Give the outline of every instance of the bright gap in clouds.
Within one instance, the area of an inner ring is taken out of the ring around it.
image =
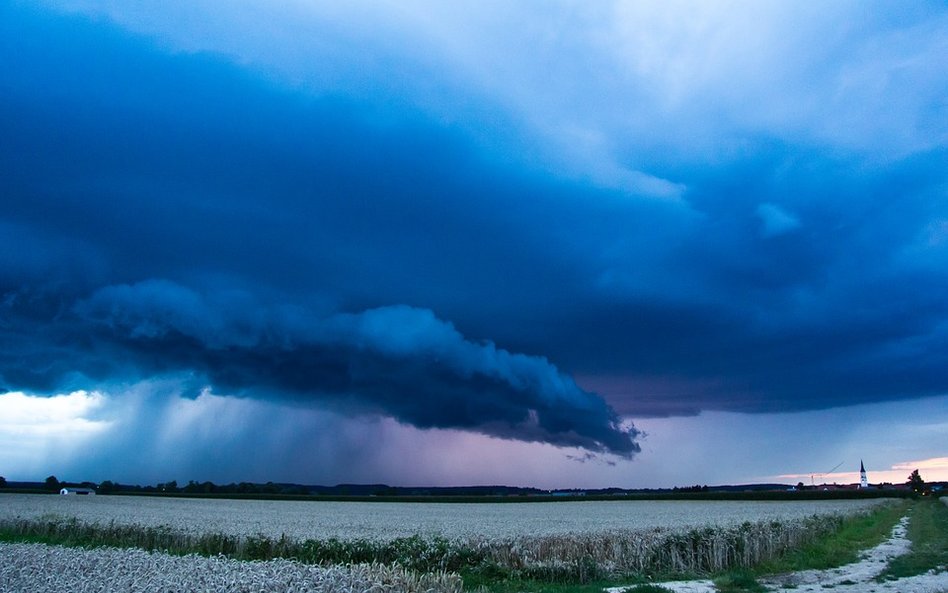
[[[180,397],[169,383],[155,381],[124,387],[120,393],[76,393],[49,398],[18,393],[0,394],[0,414],[9,419],[1,427],[0,472],[9,480],[35,481],[51,474],[68,481],[112,481],[145,485],[168,481],[257,482],[289,482],[306,484],[379,483],[401,486],[438,486],[500,484],[553,488],[566,486],[601,487],[623,482],[629,462],[607,456],[588,456],[580,449],[496,438],[473,432],[444,429],[423,430],[380,416],[347,416],[316,407],[212,394],[207,388],[195,398]],[[95,419],[107,415],[109,422]]]
[[[11,474],[7,478],[30,480],[42,479],[35,474],[51,470],[91,444],[94,440],[113,426],[112,421],[95,417],[102,411],[107,398],[99,392],[76,391],[51,397],[38,397],[19,392],[11,392],[0,395],[0,467]],[[58,460],[50,465],[49,460]]]

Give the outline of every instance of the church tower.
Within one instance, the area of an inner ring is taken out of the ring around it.
[[[867,474],[863,463],[861,459],[860,464],[860,488],[868,488]]]

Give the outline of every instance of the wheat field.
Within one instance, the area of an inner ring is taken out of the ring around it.
[[[91,497],[21,494],[4,494],[0,501],[0,519],[54,516],[90,522],[166,526],[181,532],[245,535],[286,536],[292,539],[352,539],[381,540],[413,536],[455,538],[508,538],[526,535],[535,536],[571,535],[616,530],[636,530],[660,528],[678,531],[709,526],[719,527],[738,525],[748,521],[790,521],[816,515],[857,512],[877,505],[880,499],[801,501],[578,501],[547,503],[431,503],[243,500],[128,496],[99,496]]]
[[[837,530],[845,516],[865,513],[885,501],[873,500],[786,502],[644,501],[481,504],[435,503],[358,503],[219,500],[105,496],[79,497],[16,494],[0,496],[0,531],[33,541],[64,542],[88,548],[82,549],[36,544],[0,544],[1,583],[26,583],[53,575],[87,575],[89,581],[57,587],[73,591],[351,591],[454,593],[461,590],[461,572],[566,583],[659,574],[708,574],[736,567],[750,567]],[[41,589],[2,584],[0,593]]]
[[[316,566],[283,559],[264,561],[238,561],[221,557],[181,556],[131,549],[103,548],[85,549],[37,544],[0,544],[0,593],[58,593],[64,591],[75,593],[178,593],[188,591],[207,593],[256,593],[260,592],[315,593],[460,593],[462,580],[456,575],[437,573],[420,574],[397,566],[372,565]]]

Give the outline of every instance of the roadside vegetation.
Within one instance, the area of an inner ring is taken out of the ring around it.
[[[948,571],[948,505],[937,499],[923,497],[880,508],[875,512],[864,516],[848,518],[836,533],[813,542],[771,561],[764,562],[750,570],[740,569],[727,571],[713,579],[720,593],[759,593],[765,590],[756,580],[761,576],[815,569],[820,570],[833,568],[858,561],[861,551],[874,547],[885,540],[901,517],[909,516],[908,537],[912,544],[910,552],[891,560],[877,581],[892,580],[924,574],[930,571],[941,572]]]
[[[948,506],[941,500],[925,497],[912,504],[910,522],[908,528],[908,536],[912,543],[910,553],[893,559],[880,577],[880,580],[901,578],[923,574],[933,569],[938,572],[948,571]]]
[[[804,570],[833,568],[857,561],[861,551],[874,547],[887,539],[896,523],[907,513],[912,504],[907,501],[902,501],[896,504],[885,506],[870,514],[845,519],[840,528],[830,536],[817,539],[798,549],[755,567],[755,574],[772,574]]]
[[[889,535],[896,524],[909,510],[911,503],[907,501],[900,502],[880,507],[871,513],[844,518],[836,532],[814,540],[798,548],[748,569],[738,569],[726,571],[714,578],[715,586],[723,593],[761,593],[765,589],[756,581],[761,576],[815,569],[819,570],[837,567],[857,561],[861,552],[882,543]]]
[[[758,581],[759,576],[812,569],[823,569],[843,565],[857,560],[861,551],[879,544],[884,541],[900,518],[904,516],[909,506],[908,502],[900,501],[878,507],[871,512],[840,518],[834,529],[827,531],[803,544],[755,564],[738,565],[724,570],[709,571],[718,590],[722,593],[762,593],[766,590]],[[630,588],[627,593],[646,593],[668,591],[659,584],[636,585]],[[684,579],[710,576],[706,572],[701,574],[662,574],[659,580]]]

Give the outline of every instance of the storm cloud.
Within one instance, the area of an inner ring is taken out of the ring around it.
[[[37,336],[29,313],[36,313],[29,303],[20,307],[17,298],[8,299],[4,312],[2,375],[7,390],[24,389],[50,391],[79,387],[104,387],[116,382],[132,383],[168,376],[176,377],[183,390],[196,396],[205,390],[231,395],[290,398],[297,401],[329,404],[351,413],[388,416],[416,427],[465,429],[493,436],[572,447],[630,457],[639,450],[636,430],[598,396],[583,390],[544,358],[510,353],[489,342],[473,343],[429,311],[400,305],[320,318],[298,308],[261,305],[247,294],[231,293],[205,296],[171,282],[153,280],[137,284],[105,287],[47,319],[46,332]]]
[[[244,3],[230,10],[208,1],[178,6],[62,1],[42,6],[0,4],[0,179],[0,296],[0,375],[5,389],[46,393],[173,376],[191,396],[210,384],[216,393],[325,405],[352,414],[385,415],[421,428],[440,427],[632,456],[640,435],[623,418],[696,414],[702,411],[780,412],[919,398],[948,392],[948,212],[944,54],[948,17],[941,6],[922,4],[903,10],[744,4],[741,11],[669,6],[676,18],[642,4],[583,9],[560,5],[548,15],[520,14],[527,8],[452,9],[415,5],[348,12],[298,6],[288,13]]]

